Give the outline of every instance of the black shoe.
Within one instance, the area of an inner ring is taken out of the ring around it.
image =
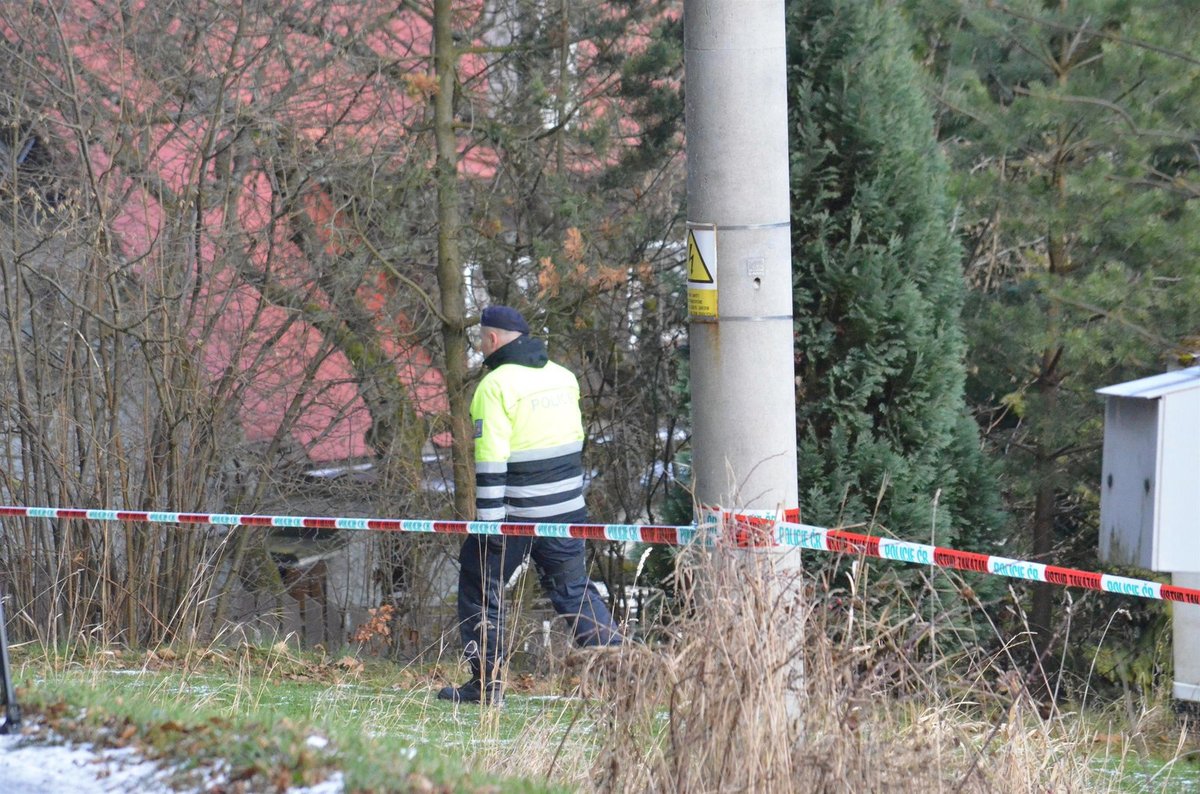
[[[498,683],[494,682],[482,687],[479,679],[473,679],[458,687],[448,686],[441,689],[437,695],[438,699],[451,701],[455,703],[474,703],[488,705],[501,705],[503,701],[502,686]]]

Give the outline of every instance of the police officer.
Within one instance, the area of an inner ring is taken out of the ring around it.
[[[545,343],[529,336],[529,326],[518,310],[505,306],[489,306],[481,316],[481,347],[489,373],[479,383],[470,407],[475,439],[477,521],[584,523],[588,520],[583,494],[582,446],[584,437],[577,379],[570,371],[548,360]],[[469,535],[461,548],[458,611],[465,656],[473,677],[460,687],[445,686],[437,697],[457,702],[499,703],[502,699],[501,669],[505,660],[505,624],[504,585],[528,554],[533,559],[542,585],[557,612],[567,618],[577,643],[584,646],[617,645],[623,640],[600,595],[587,576],[584,543],[582,539]]]

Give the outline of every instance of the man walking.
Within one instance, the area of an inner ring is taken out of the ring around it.
[[[588,520],[583,494],[582,448],[584,436],[577,379],[570,371],[548,360],[545,343],[529,336],[529,326],[518,310],[505,306],[489,306],[481,316],[481,347],[488,371],[475,392],[470,411],[474,423],[477,521],[584,523]],[[568,619],[577,643],[584,646],[620,645],[622,636],[594,585],[587,579],[584,540],[572,538],[516,537],[469,535],[460,552],[458,615],[464,650],[473,677],[461,686],[442,688],[437,697],[456,702],[499,703],[502,699],[502,667],[505,661],[505,622],[504,585],[528,554],[536,566],[540,581],[556,611]]]

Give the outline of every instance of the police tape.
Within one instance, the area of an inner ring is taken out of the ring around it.
[[[684,546],[696,543],[743,548],[796,548],[840,554],[849,554],[1100,591],[1142,598],[1164,600],[1200,605],[1200,590],[1196,589],[997,556],[800,524],[796,511],[787,511],[783,520],[724,511],[701,513],[709,518],[698,525],[592,524],[498,522],[191,513],[40,507],[0,506],[0,516],[114,522],[392,532],[422,534],[467,534],[522,537],[561,538]]]

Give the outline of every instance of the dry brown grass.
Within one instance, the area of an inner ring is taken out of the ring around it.
[[[687,600],[687,615],[670,626],[670,640],[660,646],[635,645],[601,653],[585,652],[576,657],[584,694],[596,704],[599,739],[591,784],[604,792],[839,792],[882,791],[975,792],[1116,790],[1117,783],[1097,775],[1096,738],[1080,719],[1056,713],[1044,718],[1007,653],[981,660],[965,650],[951,657],[931,651],[931,625],[902,611],[903,597],[871,619],[862,610],[865,599],[839,611],[806,597],[803,573],[784,570],[773,555],[721,552],[688,560],[689,580],[696,583]]]

